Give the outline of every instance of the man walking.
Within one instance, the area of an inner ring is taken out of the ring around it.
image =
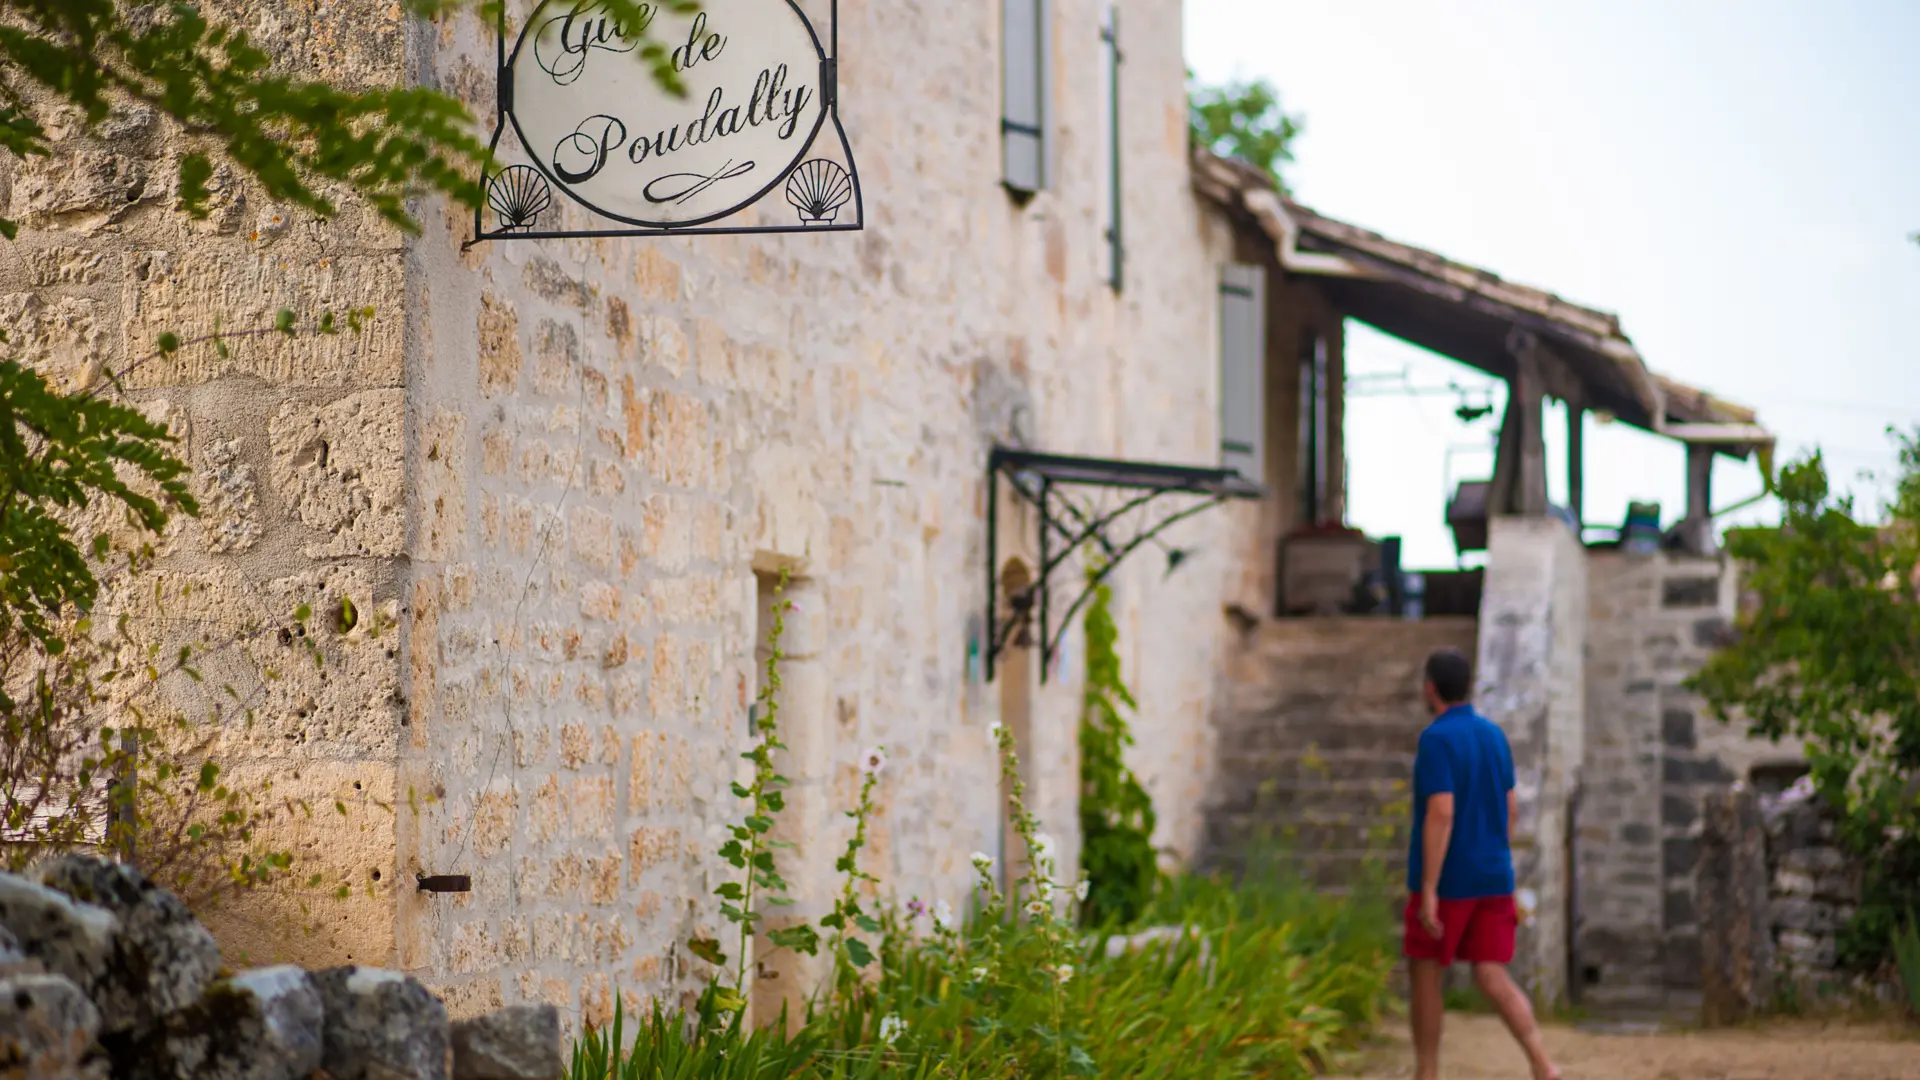
[[[1415,1080],[1437,1080],[1443,1008],[1442,981],[1446,968],[1458,960],[1472,964],[1475,984],[1495,1007],[1527,1056],[1534,1080],[1559,1080],[1560,1074],[1548,1059],[1528,1000],[1506,971],[1514,953],[1518,915],[1514,900],[1515,878],[1509,835],[1517,804],[1511,750],[1503,731],[1471,708],[1471,665],[1461,653],[1448,649],[1435,652],[1426,660],[1423,697],[1433,719],[1419,739],[1413,782],[1414,805],[1403,950],[1409,961],[1412,991],[1411,1023],[1416,1055]]]

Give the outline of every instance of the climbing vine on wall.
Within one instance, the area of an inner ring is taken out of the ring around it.
[[[1151,840],[1156,820],[1151,798],[1124,760],[1124,749],[1134,743],[1124,711],[1138,708],[1123,679],[1117,648],[1117,628],[1111,613],[1111,587],[1100,583],[1085,615],[1086,675],[1079,740],[1081,750],[1080,819],[1083,840],[1082,863],[1091,888],[1082,916],[1091,924],[1137,920],[1154,894],[1160,876]]]

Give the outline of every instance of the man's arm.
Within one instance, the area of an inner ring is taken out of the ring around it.
[[[1450,840],[1454,816],[1454,798],[1451,792],[1434,794],[1428,798],[1422,837],[1423,851],[1421,891],[1423,896],[1435,896]]]

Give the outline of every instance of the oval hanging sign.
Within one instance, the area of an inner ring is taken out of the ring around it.
[[[824,51],[810,24],[793,0],[703,0],[696,15],[675,14],[659,4],[640,3],[641,26],[614,22],[596,0],[543,0],[524,27],[502,77],[510,80],[509,114],[516,132],[540,171],[565,193],[600,215],[643,228],[688,227],[726,217],[757,201],[793,174],[829,114],[828,92],[823,85]],[[671,61],[686,91],[682,98],[663,90],[639,52],[648,40],[670,50]],[[836,185],[810,182],[793,202],[805,221],[810,209],[829,221]]]

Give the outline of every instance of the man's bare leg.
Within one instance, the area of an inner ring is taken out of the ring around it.
[[[1504,965],[1492,963],[1474,963],[1473,970],[1476,985],[1497,1010],[1508,1028],[1527,1056],[1534,1080],[1560,1080],[1560,1074],[1548,1059],[1529,1001],[1512,979]]]
[[[1445,968],[1436,961],[1415,959],[1410,961],[1411,1005],[1410,1012],[1412,1033],[1416,1057],[1414,1080],[1439,1080],[1439,1052],[1443,1014],[1442,982]]]

